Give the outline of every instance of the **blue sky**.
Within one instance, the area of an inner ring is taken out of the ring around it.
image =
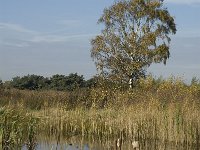
[[[9,80],[16,76],[21,76],[29,74],[34,74],[46,76],[48,77],[54,74],[68,74],[74,72],[84,75],[88,79],[97,73],[93,62],[90,56],[90,40],[96,35],[100,33],[102,26],[98,25],[97,22],[102,13],[104,8],[110,6],[115,0],[31,0],[0,0],[0,78],[3,80]],[[165,67],[163,64],[153,65],[147,70],[157,77],[158,76],[168,77],[172,75],[182,77],[185,79],[189,80],[194,76],[200,77],[200,4],[200,0],[165,0],[166,7],[175,18],[177,26],[177,34],[172,36],[171,47],[170,45],[171,56]]]

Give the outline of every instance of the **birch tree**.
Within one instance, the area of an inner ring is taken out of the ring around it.
[[[108,8],[105,8],[103,14],[98,21],[98,23],[103,24],[104,27],[100,35],[97,35],[91,42],[92,47],[91,52],[91,56],[93,59],[100,74],[105,78],[120,82],[128,82],[131,78],[131,80],[135,80],[146,75],[146,69],[153,63],[162,63],[166,64],[166,62],[170,55],[169,47],[171,39],[170,35],[176,33],[176,25],[174,19],[170,14],[168,10],[164,6],[163,1],[141,0],[123,0],[116,2]]]

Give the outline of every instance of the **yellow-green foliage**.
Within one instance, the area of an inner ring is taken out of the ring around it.
[[[36,136],[37,124],[37,119],[33,117],[33,116],[29,114],[22,108],[18,107],[19,108],[11,107],[3,107],[1,108],[0,109],[0,129],[1,141],[2,149],[6,150],[13,149],[20,149],[22,145],[26,144],[29,150],[33,150],[34,149],[36,140],[35,141]],[[18,109],[20,109],[20,110],[16,110]]]
[[[153,140],[155,139],[164,142],[168,141],[175,143],[198,143],[200,134],[200,111],[199,107],[200,95],[200,88],[199,84],[187,85],[180,79],[171,78],[167,80],[156,80],[150,77],[146,79],[140,80],[138,86],[132,89],[127,88],[114,85],[99,86],[90,90],[86,89],[68,93],[51,91],[36,92],[28,91],[20,91],[16,90],[4,91],[1,95],[0,99],[4,100],[4,105],[14,106],[21,109],[32,108],[32,110],[28,109],[26,110],[36,118],[39,118],[40,125],[37,129],[45,135],[56,137],[58,141],[61,137],[70,138],[76,136],[85,137],[91,139],[98,139],[102,140],[122,138],[128,140],[137,139],[141,141],[144,140]],[[10,112],[15,111],[9,108]],[[26,122],[28,121],[22,120],[20,122]],[[27,113],[23,113],[22,117]]]

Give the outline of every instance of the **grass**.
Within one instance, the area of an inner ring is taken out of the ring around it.
[[[156,81],[151,78],[145,80],[141,80],[139,87],[132,89],[125,89],[113,86],[113,87],[104,86],[91,89],[79,89],[76,91],[70,92],[42,91],[23,91],[11,89],[1,92],[0,100],[1,106],[1,120],[0,125],[3,127],[0,133],[3,147],[6,141],[10,141],[8,145],[18,145],[26,143],[30,150],[35,148],[37,133],[50,137],[55,137],[58,142],[64,138],[69,139],[73,137],[80,137],[89,139],[93,141],[104,141],[115,140],[119,138],[125,141],[137,140],[141,143],[145,143],[145,141],[158,141],[162,143],[184,144],[187,145],[199,145],[200,137],[200,88],[199,84],[186,85],[180,79],[172,79]]]
[[[16,110],[20,108],[8,107],[2,107],[0,111],[0,117],[1,115],[0,121],[0,125],[1,129],[0,134],[1,132],[1,141],[2,149],[5,150],[15,149],[19,149],[25,144],[27,145],[27,149],[29,150],[33,150],[35,148],[36,140],[37,120],[36,118],[31,115],[21,108],[21,110]]]

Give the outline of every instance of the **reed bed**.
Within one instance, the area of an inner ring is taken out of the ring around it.
[[[8,107],[3,107],[1,108],[0,109],[0,132],[2,149],[5,150],[19,149],[24,145],[26,145],[27,149],[30,150],[34,150],[36,143],[37,125],[37,121],[38,119],[29,114],[29,113],[22,108],[20,109],[22,110],[16,110],[20,108]]]
[[[109,108],[109,109],[100,110],[92,109],[89,110],[79,109],[67,111],[63,108],[56,108],[48,110],[48,112],[38,112],[32,113],[37,117],[41,118],[42,122],[40,126],[44,134],[48,134],[50,136],[65,137],[70,138],[74,136],[81,136],[86,138],[90,138],[96,140],[104,140],[121,138],[124,140],[148,140],[152,139],[159,140],[163,142],[167,142],[184,143],[193,144],[199,142],[199,129],[200,119],[199,115],[200,111],[195,108],[195,106],[190,108],[192,110],[183,110],[179,104],[172,104],[163,110],[160,110],[160,104],[151,103],[153,104],[141,104],[134,106],[130,106],[125,108],[121,108],[118,110]]]
[[[200,111],[199,107],[200,97],[200,88],[199,84],[186,85],[180,79],[175,79],[163,80],[156,83],[154,79],[150,78],[145,80],[141,80],[139,86],[133,89],[120,88],[115,86],[111,87],[106,86],[74,91],[69,93],[70,92],[42,91],[35,91],[3,90],[0,95],[1,109],[8,112],[15,112],[11,118],[15,118],[15,115],[21,116],[28,119],[22,119],[18,121],[20,127],[20,122],[24,127],[24,131],[29,129],[28,133],[34,133],[32,137],[23,135],[24,139],[20,141],[27,141],[28,138],[30,144],[35,138],[35,134],[38,133],[50,137],[55,137],[58,142],[62,139],[70,140],[75,137],[79,137],[89,139],[92,141],[97,141],[106,142],[112,140],[120,139],[124,142],[129,141],[138,141],[144,144],[148,141],[158,141],[162,143],[180,144],[189,146],[194,145],[198,148],[200,140]],[[1,120],[1,127],[5,125],[6,131],[10,129],[6,122],[4,116]],[[2,141],[4,141],[5,136],[3,136],[5,130],[0,130]],[[38,124],[33,123],[35,119],[38,120]],[[6,113],[1,112],[1,116]],[[9,122],[15,122],[16,120],[12,120]],[[8,132],[11,134],[14,130]],[[30,118],[33,118],[32,123]]]

